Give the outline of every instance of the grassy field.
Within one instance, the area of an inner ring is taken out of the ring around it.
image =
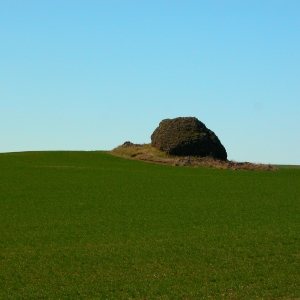
[[[0,154],[0,299],[300,299],[300,168],[282,168],[277,172],[254,172],[163,166],[115,157],[104,152],[31,152]]]

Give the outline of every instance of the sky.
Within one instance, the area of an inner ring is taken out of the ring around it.
[[[226,149],[230,160],[278,164],[300,164],[300,0],[250,0],[201,0],[143,1],[131,0],[0,0],[0,152],[59,150],[109,150],[127,141],[135,143],[151,143],[151,135],[162,119],[193,116],[197,118],[216,134]]]

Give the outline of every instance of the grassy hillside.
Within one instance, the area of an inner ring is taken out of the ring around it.
[[[300,277],[300,169],[281,169],[277,172],[260,172],[172,167],[119,158],[103,152],[32,152],[0,154],[0,260],[0,299],[300,299],[299,283]]]

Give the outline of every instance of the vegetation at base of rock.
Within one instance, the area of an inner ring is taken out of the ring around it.
[[[176,166],[186,166],[190,167],[211,168],[223,169],[238,170],[248,170],[271,171],[277,171],[278,168],[268,164],[258,164],[247,162],[239,162],[227,160],[222,160],[216,159],[212,157],[190,156],[181,157],[183,156],[170,155],[151,146],[151,144],[135,144],[128,141],[109,152],[114,155],[119,156],[126,158],[135,159],[143,161],[155,163]]]
[[[194,117],[180,117],[178,118],[162,120],[151,136],[151,145],[159,150],[163,151],[171,155],[184,156],[190,155],[191,156],[200,156],[204,157],[209,156],[222,160],[227,160],[227,152],[214,132],[206,127],[205,124]]]
[[[282,169],[278,172],[234,172],[226,170],[171,167],[120,158],[101,152],[65,152],[40,152],[0,154],[0,246],[1,254],[0,299],[117,299],[226,299],[299,299],[300,241],[299,237],[300,217],[300,169]]]

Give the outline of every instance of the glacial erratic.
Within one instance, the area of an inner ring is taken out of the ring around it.
[[[227,160],[227,154],[226,150],[215,133],[206,127],[205,124],[194,117],[179,117],[172,119],[165,119],[161,121],[151,136],[151,145],[157,149],[166,152],[167,154],[179,156],[198,156],[203,157],[210,156],[210,157],[222,160]]]

